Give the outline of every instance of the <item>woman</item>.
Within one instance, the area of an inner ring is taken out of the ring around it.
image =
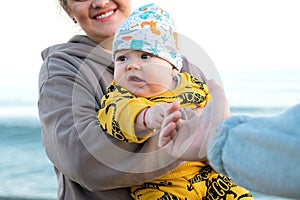
[[[178,166],[180,162],[166,154],[146,153],[150,152],[157,152],[157,137],[152,138],[143,144],[128,144],[112,139],[103,132],[97,122],[96,116],[100,106],[98,103],[103,95],[107,86],[113,80],[113,65],[111,57],[111,38],[119,26],[130,13],[130,0],[87,0],[83,1],[73,0],[59,0],[60,4],[74,22],[79,24],[86,34],[74,36],[66,43],[52,46],[41,52],[44,60],[40,73],[39,82],[39,113],[42,129],[43,142],[48,156],[54,166],[58,180],[58,199],[70,199],[74,200],[81,199],[131,199],[127,187],[142,183],[158,177]],[[183,70],[204,81],[204,77],[197,68],[189,64],[184,60]]]

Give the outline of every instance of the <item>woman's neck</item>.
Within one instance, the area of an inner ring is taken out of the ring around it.
[[[111,52],[112,48],[113,37],[114,36],[110,37],[101,42],[99,45],[103,48],[109,52]]]

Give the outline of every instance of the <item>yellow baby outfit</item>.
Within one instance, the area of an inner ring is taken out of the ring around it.
[[[150,137],[152,133],[150,132],[146,138],[137,138],[135,134],[134,124],[137,116],[143,109],[150,107],[156,104],[170,104],[175,100],[179,100],[182,108],[188,107],[194,109],[198,107],[204,107],[211,98],[210,94],[208,91],[207,85],[201,82],[187,73],[179,73],[180,83],[178,87],[173,90],[154,97],[149,98],[137,97],[135,96],[125,89],[115,84],[115,80],[107,89],[107,94],[103,96],[101,103],[101,107],[98,113],[98,120],[102,128],[109,134],[120,140],[128,142],[142,143]]]
[[[177,168],[173,171],[155,180],[131,188],[132,193],[131,194],[134,199],[143,200],[155,199],[167,200],[171,199],[178,200],[222,200],[250,200],[254,199],[248,190],[242,187],[235,185],[230,178],[227,177],[214,171],[210,166],[200,162],[187,162]]]
[[[194,109],[198,107],[204,107],[211,98],[207,85],[201,82],[187,73],[180,73],[179,78],[180,82],[177,88],[173,90],[157,96],[149,98],[144,98],[136,97],[126,90],[113,82],[107,89],[107,94],[101,99],[101,108],[98,113],[98,120],[100,125],[107,133],[120,140],[128,142],[142,143],[151,136],[151,132],[144,138],[139,138],[135,136],[134,125],[135,119],[142,110],[153,105],[161,103],[169,104],[175,100],[179,100],[182,108],[188,107]],[[249,191],[236,185],[227,177],[217,173],[208,165],[201,162],[186,162],[171,172],[155,180],[131,188],[133,199],[140,199],[203,199],[207,200],[214,199],[239,199],[243,196],[243,199],[253,199]]]

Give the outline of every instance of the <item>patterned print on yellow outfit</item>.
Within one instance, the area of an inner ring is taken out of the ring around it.
[[[163,179],[167,177],[162,177],[154,181],[148,182],[138,186],[132,187],[132,196],[134,199],[143,200],[157,199],[162,200],[203,200],[252,200],[253,198],[249,191],[245,189],[234,184],[231,179],[215,172],[209,165],[201,167],[199,166],[186,166],[191,171],[187,174],[178,176],[173,178]]]

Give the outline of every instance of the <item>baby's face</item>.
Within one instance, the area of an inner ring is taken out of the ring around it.
[[[139,97],[152,97],[173,89],[176,87],[176,81],[173,80],[173,76],[176,74],[171,64],[165,60],[148,53],[140,51],[128,50],[121,50],[116,53],[115,58],[115,67],[114,78],[117,84],[123,87],[135,95]]]

